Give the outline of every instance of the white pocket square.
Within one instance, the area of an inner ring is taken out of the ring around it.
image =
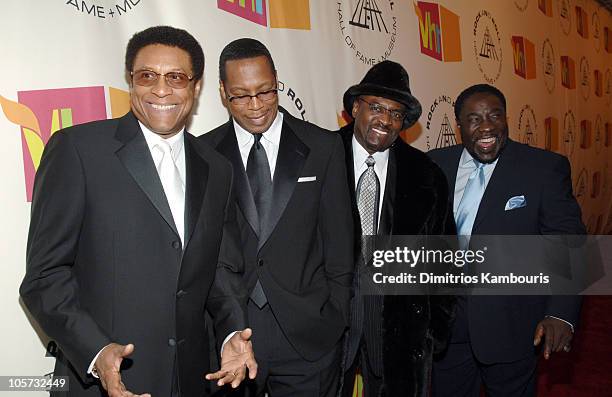
[[[316,176],[310,176],[306,177],[299,177],[297,181],[298,183],[303,182],[309,182],[316,181]]]
[[[505,211],[513,210],[519,208],[526,207],[527,203],[524,195],[519,195],[521,196],[515,196],[509,199],[506,204],[505,207]]]

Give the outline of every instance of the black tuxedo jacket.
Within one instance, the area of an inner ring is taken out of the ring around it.
[[[265,226],[258,236],[256,232],[258,223],[257,215],[248,180],[238,147],[232,120],[200,137],[214,147],[232,163],[234,168],[234,188],[237,199],[237,215],[246,267],[245,278],[248,290],[252,291],[258,277],[279,324],[294,347],[305,360],[314,361],[330,351],[339,340],[348,323],[348,312],[353,269],[353,228],[346,177],[342,143],[339,137],[314,125],[297,119],[282,109],[284,117],[273,183],[272,207]],[[310,177],[310,181],[298,181],[302,177]]]
[[[569,162],[566,157],[509,140],[500,157],[482,198],[473,227],[472,235],[538,235],[543,234],[555,235],[586,234],[581,218],[581,211],[573,195]],[[534,352],[533,337],[537,323],[547,315],[558,317],[576,325],[578,320],[581,301],[580,297],[568,296],[468,296],[466,307],[466,314],[469,330],[469,339],[477,359],[483,363],[508,362],[523,358]],[[429,152],[432,159],[438,163],[447,176],[452,203],[459,160],[463,149],[462,144]],[[504,210],[508,198],[524,194],[527,203],[525,207],[509,211]]]
[[[455,298],[451,296],[383,296],[363,296],[356,290],[351,305],[351,324],[345,344],[344,365],[347,369],[352,363],[358,351],[361,338],[365,339],[372,370],[379,376],[383,376],[384,392],[386,396],[426,396],[429,385],[429,375],[433,353],[443,350],[446,345],[452,324]],[[378,235],[451,235],[455,233],[452,215],[448,200],[448,187],[444,174],[426,155],[398,138],[390,149],[385,190],[382,203]],[[355,228],[356,246],[358,250],[361,233],[361,222],[356,202],[354,164],[352,147],[353,123],[339,130],[345,147],[348,183],[350,188]]]
[[[171,392],[174,371],[178,369],[178,381],[183,395],[203,395],[206,386],[203,376],[209,369],[208,359],[209,349],[203,310],[207,308],[215,319],[217,332],[225,335],[246,326],[245,305],[246,295],[240,274],[244,267],[239,251],[234,201],[231,195],[232,171],[230,164],[221,156],[189,134],[185,134],[186,173],[185,246],[181,245],[163,189],[143,134],[134,115],[129,113],[122,118],[89,123],[58,131],[46,146],[36,178],[27,251],[27,270],[20,291],[26,305],[48,336],[56,340],[61,351],[55,370],[55,376],[70,376],[70,396],[97,396],[102,394],[99,383],[86,374],[90,362],[102,347],[111,342],[135,344],[135,352],[123,363],[122,378],[128,389],[137,393],[149,392],[153,395],[168,396]]]

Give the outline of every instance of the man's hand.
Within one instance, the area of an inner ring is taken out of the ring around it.
[[[217,385],[220,386],[231,382],[232,389],[238,387],[245,378],[248,367],[249,379],[255,379],[257,372],[257,364],[255,360],[251,340],[252,330],[248,328],[235,333],[224,346],[221,358],[221,367],[219,371],[205,375],[207,380],[218,380]]]
[[[94,367],[96,372],[99,377],[103,387],[107,392],[109,397],[132,397],[136,396],[145,397],[151,397],[150,394],[137,395],[127,390],[121,379],[120,370],[120,366],[123,359],[133,353],[134,349],[134,344],[122,345],[115,343],[111,343],[102,350],[96,360]]]
[[[543,335],[545,337],[544,346],[544,358],[549,359],[552,352],[558,352],[562,350],[569,352],[571,348],[571,343],[573,335],[570,325],[567,323],[558,319],[550,317],[546,317],[541,321],[537,325],[534,337],[534,346],[537,346],[541,343]]]

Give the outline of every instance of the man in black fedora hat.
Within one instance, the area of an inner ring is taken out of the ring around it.
[[[454,234],[453,220],[448,201],[448,186],[443,172],[423,153],[398,138],[400,132],[414,124],[422,113],[420,102],[411,94],[408,74],[400,64],[385,60],[371,68],[360,83],[349,88],[343,97],[344,109],[355,121],[339,130],[345,145],[348,182],[350,187],[355,225],[356,249],[360,251],[361,235],[387,235]],[[400,296],[364,295],[360,288],[358,270],[354,284],[355,290],[351,305],[351,324],[345,340],[343,362],[344,378],[341,396],[352,396],[355,374],[359,368],[364,381],[364,396],[423,396],[427,393],[433,352],[444,349],[453,315],[454,298],[449,296]]]

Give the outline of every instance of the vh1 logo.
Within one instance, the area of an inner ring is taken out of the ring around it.
[[[524,37],[518,36],[512,36],[511,43],[512,43],[514,68],[515,73],[523,78],[528,80],[536,78],[536,71],[535,48],[534,44]]]
[[[461,47],[459,16],[446,8],[435,3],[425,2],[419,2],[413,6],[418,19],[421,49],[421,53],[443,62],[458,62],[462,60]]]
[[[553,14],[552,0],[538,0],[538,7],[540,11],[546,15],[547,16],[552,18]]]
[[[595,71],[594,69],[594,78],[595,94],[598,98],[603,96],[603,75],[601,71],[596,69]]]
[[[575,8],[576,14],[576,18],[577,32],[582,38],[589,39],[588,16],[585,10],[581,6],[576,6]]]
[[[580,124],[580,129],[581,133],[580,138],[580,147],[583,149],[587,149],[591,147],[592,141],[592,124],[590,120],[582,120]]]
[[[571,57],[567,56],[561,56],[561,71],[562,85],[569,89],[576,89],[576,79],[575,62]]]
[[[119,89],[108,87],[108,97],[104,86],[83,87],[21,91],[17,93],[18,103],[0,96],[0,104],[7,119],[20,127],[27,201],[31,201],[35,174],[39,166],[44,148],[51,136],[60,129],[83,123],[107,118],[107,98],[110,103],[111,117],[121,117],[128,112],[130,107],[129,94]]]
[[[559,123],[557,119],[553,117],[549,117],[545,119],[544,127],[545,125],[545,149],[550,151],[557,152],[559,151]]]

